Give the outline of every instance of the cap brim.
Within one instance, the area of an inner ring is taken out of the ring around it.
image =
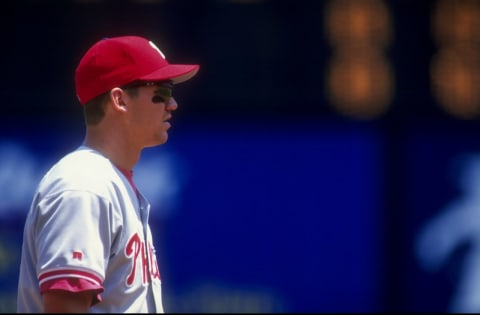
[[[188,65],[170,64],[154,72],[140,78],[140,80],[151,81],[157,81],[172,80],[173,84],[181,83],[190,79],[195,76],[199,69],[199,65]]]

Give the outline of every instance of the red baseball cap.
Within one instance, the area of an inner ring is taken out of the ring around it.
[[[142,37],[136,36],[121,36],[117,37],[105,38],[95,43],[85,54],[80,61],[75,72],[75,84],[77,97],[82,105],[115,87],[120,87],[137,80],[144,81],[159,81],[172,80],[174,84],[186,81],[193,77],[199,71],[199,65],[193,64],[171,64],[166,60],[165,56],[154,43]]]

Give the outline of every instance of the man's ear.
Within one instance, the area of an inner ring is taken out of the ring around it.
[[[125,111],[126,109],[125,97],[125,93],[121,88],[115,87],[110,92],[110,98],[116,110]]]

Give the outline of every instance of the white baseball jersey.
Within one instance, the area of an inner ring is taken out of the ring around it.
[[[81,146],[63,158],[47,172],[39,184],[25,222],[18,289],[17,311],[21,313],[43,312],[42,292],[53,289],[60,289],[74,291],[87,289],[97,292],[97,299],[90,309],[91,312],[115,313],[133,312],[138,313],[154,312],[163,313],[160,273],[158,267],[148,220],[150,204],[135,188],[130,178],[121,171],[99,152],[85,146]]]

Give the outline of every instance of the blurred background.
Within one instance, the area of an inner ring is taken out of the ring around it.
[[[22,0],[5,2],[1,11],[0,160],[0,312],[14,312],[23,224],[36,184],[51,164],[82,142],[84,129],[82,113],[74,92],[74,70],[83,53],[99,38],[130,34],[144,36],[155,42],[171,63],[198,63],[202,68],[195,78],[176,87],[175,95],[179,105],[167,145],[145,150],[133,174],[137,184],[152,203],[152,219],[167,312],[229,313],[316,312],[480,312],[480,1],[470,0],[283,0],[223,0],[77,1]]]

